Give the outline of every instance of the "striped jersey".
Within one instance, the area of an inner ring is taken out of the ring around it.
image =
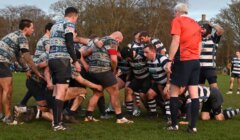
[[[138,52],[134,58],[129,63],[131,67],[133,75],[135,79],[143,79],[149,76],[149,75],[146,58],[144,56],[142,51],[141,51],[139,52]]]
[[[160,51],[165,51],[166,53],[166,47],[165,49],[164,45],[159,39],[155,38],[153,39],[151,39],[151,44],[155,46],[157,50],[158,53],[162,52]]]
[[[50,46],[49,42],[49,38],[47,36],[43,36],[37,43],[35,52],[33,56],[33,59],[34,63],[38,64],[44,61],[48,60],[48,58],[49,52],[46,51],[49,50]]]
[[[62,19],[58,21],[52,26],[50,33],[51,33],[50,40],[50,44],[49,59],[66,58],[70,59],[70,54],[68,53],[66,44],[65,35],[68,33],[73,33],[74,35],[75,28],[75,24],[74,24],[70,22],[65,19]]]
[[[88,61],[90,67],[89,72],[94,73],[99,73],[109,71],[111,70],[111,63],[110,56],[108,52],[109,49],[116,49],[117,52],[117,46],[119,45],[117,41],[112,38],[108,36],[104,37],[100,40],[103,42],[103,46],[100,48],[96,47],[93,43],[92,50],[93,48],[92,54],[89,59],[89,63]]]
[[[199,100],[200,103],[206,102],[209,98],[211,93],[210,90],[210,88],[208,87],[202,86],[198,86],[198,90]],[[190,103],[191,101],[191,100],[188,90],[185,92],[185,96],[187,100],[187,103]]]
[[[206,38],[202,38],[202,48],[200,58],[200,66],[203,68],[215,68],[216,66],[216,53],[219,41],[220,41],[221,36],[218,36],[215,32],[215,34],[211,36]]]
[[[14,59],[20,55],[20,49],[25,49],[29,50],[29,46],[28,41],[26,37],[22,32],[22,31],[19,30],[11,33],[10,33],[1,39],[0,44],[0,62],[3,62],[10,63],[14,61]]]
[[[138,43],[134,41],[130,44],[130,47],[132,50],[137,52],[138,53],[143,53],[144,45],[145,44]]]
[[[236,74],[239,75],[240,73],[240,58],[234,57],[231,62],[232,64],[232,68],[231,71],[232,69],[232,74]]]
[[[168,61],[168,58],[167,57],[163,55],[157,54],[156,57],[157,58],[153,61],[147,61],[147,64],[149,72],[151,76],[151,77],[155,83],[162,84],[162,85],[166,84],[167,80],[167,74],[165,70],[166,65]]]

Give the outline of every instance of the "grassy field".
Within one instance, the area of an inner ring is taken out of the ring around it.
[[[135,123],[127,125],[119,125],[115,123],[115,119],[105,120],[95,123],[87,123],[82,121],[78,124],[70,125],[72,131],[62,132],[53,132],[51,128],[50,122],[43,120],[39,120],[33,121],[29,123],[25,123],[21,125],[14,126],[10,126],[0,123],[0,139],[39,139],[43,140],[48,139],[54,140],[63,139],[72,139],[91,140],[95,139],[112,140],[149,140],[164,139],[175,140],[188,139],[211,140],[225,139],[232,140],[236,139],[236,140],[240,139],[240,135],[239,131],[240,127],[240,116],[236,117],[231,120],[229,120],[222,122],[218,122],[213,120],[209,121],[198,121],[198,134],[190,134],[186,133],[186,126],[180,126],[180,130],[177,132],[169,132],[163,129],[165,126],[164,120],[161,118],[155,120],[151,120],[146,117],[146,112],[144,112],[142,117],[134,119]],[[218,82],[219,86],[221,90],[224,95],[225,102],[224,103],[224,108],[229,107],[240,107],[240,95],[232,94],[234,95],[225,95],[229,85],[229,76],[219,75]],[[14,74],[14,84],[13,105],[17,104],[22,98],[26,91],[24,74]],[[30,105],[34,103],[32,99],[29,103]],[[85,107],[87,101],[85,99]],[[83,120],[82,118],[79,119]]]

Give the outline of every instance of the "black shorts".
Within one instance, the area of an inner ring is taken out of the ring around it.
[[[208,112],[213,114],[214,116],[220,114],[222,109],[223,98],[222,95],[219,90],[215,88],[211,88],[210,95],[210,96],[207,101],[203,103],[202,109],[201,112]]]
[[[217,77],[216,70],[214,69],[204,68],[200,68],[199,83],[200,84],[205,84],[206,79],[207,80],[209,84],[217,83]]]
[[[56,84],[69,84],[71,76],[71,67],[70,60],[68,59],[53,59],[48,61],[50,70],[51,72],[53,82],[54,86]]]
[[[118,76],[122,81],[126,83],[127,81],[127,76],[129,75],[125,74],[121,74],[123,75]]]
[[[190,60],[186,61],[178,61],[174,62],[172,66],[171,83],[178,86],[199,85],[198,84],[199,80],[200,64],[199,60]]]
[[[10,69],[10,64],[9,63],[1,62],[0,63],[0,78],[11,77],[12,77],[12,73]]]
[[[231,77],[234,78],[240,78],[240,74],[233,74],[232,72]]]
[[[112,86],[116,84],[117,84],[117,80],[115,76],[112,71],[106,71],[108,72],[94,73],[89,73],[89,81],[93,82],[93,83],[101,85],[105,88]]]
[[[69,87],[80,87],[85,88],[87,87],[83,85],[74,79],[72,77],[70,80]]]
[[[165,86],[166,85],[162,85],[156,84],[158,83],[154,83],[151,85],[151,89],[159,95],[162,95],[163,94],[163,90]],[[160,85],[162,87],[162,92],[159,88]]]
[[[38,82],[30,78],[29,77],[26,81],[26,86],[28,90],[28,92],[30,92],[32,94],[36,101],[41,101],[47,99],[45,98],[46,90],[46,83],[44,82]]]
[[[130,88],[131,88],[134,92],[145,93],[145,95],[151,86],[151,82],[149,77],[147,77],[143,79],[136,79],[134,78],[128,86]]]

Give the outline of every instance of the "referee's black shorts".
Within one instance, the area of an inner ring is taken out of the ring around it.
[[[171,82],[173,84],[177,86],[185,86],[194,85],[198,85],[199,79],[200,68],[200,64],[199,60],[188,60],[186,61],[177,61],[172,64]]]
[[[212,68],[200,68],[199,83],[200,84],[205,84],[206,79],[207,80],[209,84],[217,83],[217,78],[216,69]]]

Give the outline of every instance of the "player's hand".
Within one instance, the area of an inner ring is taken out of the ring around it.
[[[164,93],[164,95],[169,94],[170,88],[170,84],[166,84],[166,85],[163,91]]]
[[[40,78],[46,81],[44,77],[43,77],[39,71],[35,71],[35,74]]]
[[[168,73],[172,73],[171,69],[172,63],[173,62],[167,62],[165,69],[166,72]]]
[[[96,88],[96,90],[101,91],[103,91],[103,87],[101,85],[97,85]]]
[[[81,71],[81,67],[78,61],[77,60],[74,64],[74,66],[77,72],[80,72]]]

